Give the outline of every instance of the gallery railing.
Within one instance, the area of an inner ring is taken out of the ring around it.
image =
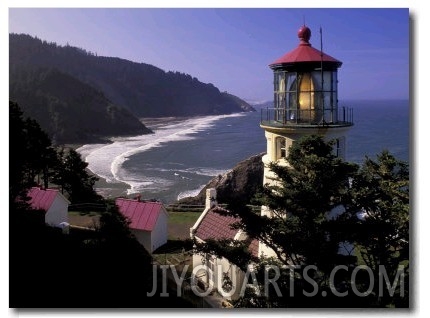
[[[299,125],[304,126],[349,126],[353,125],[353,108],[343,107],[338,109],[328,109],[324,110],[316,109],[295,109],[273,108],[269,108],[261,109],[261,117],[260,124],[264,126],[295,126]]]

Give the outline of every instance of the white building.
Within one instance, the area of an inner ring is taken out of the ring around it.
[[[115,202],[119,209],[120,213],[126,217],[131,222],[129,225],[131,231],[141,245],[143,245],[148,252],[151,253],[159,247],[167,243],[168,233],[167,220],[168,222],[168,214],[162,203],[149,201],[140,201],[140,199],[135,199],[117,198]]]
[[[58,227],[63,227],[64,225],[68,225],[68,207],[70,203],[61,193],[58,189],[43,189],[39,187],[33,187],[28,191],[27,195],[30,199],[29,203],[32,208],[37,210],[41,210],[45,211],[45,223],[51,226]]]
[[[205,209],[190,231],[191,239],[195,239],[202,244],[208,239],[216,240],[227,239],[232,239],[249,243],[249,250],[253,256],[257,256],[258,252],[258,240],[249,240],[246,234],[236,229],[232,229],[230,226],[240,220],[236,217],[218,214],[216,210],[223,210],[224,214],[228,211],[217,205],[215,189],[207,189]],[[193,256],[193,268],[199,266],[203,268],[197,272],[197,277],[208,289],[217,290],[222,296],[227,295],[226,299],[236,299],[239,295],[243,285],[245,274],[241,269],[224,258],[219,258],[213,255],[207,254],[204,257],[196,252]],[[232,283],[231,290],[226,290],[222,286],[224,281],[222,277],[226,274]]]

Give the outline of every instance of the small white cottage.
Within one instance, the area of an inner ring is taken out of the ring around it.
[[[63,228],[64,224],[68,224],[68,207],[70,203],[61,193],[58,189],[43,189],[39,187],[33,187],[28,191],[27,196],[30,198],[29,203],[32,208],[37,210],[41,210],[45,211],[45,223],[51,226]]]
[[[119,209],[120,213],[126,217],[130,222],[129,226],[133,234],[139,242],[139,243],[143,245],[148,252],[151,253],[159,247],[167,243],[168,231],[167,226],[168,214],[161,202],[141,201],[138,199],[117,198],[115,202]]]
[[[215,240],[230,239],[241,241],[246,241],[249,245],[248,249],[253,256],[257,257],[259,245],[258,240],[249,238],[246,233],[230,227],[240,219],[229,215],[223,215],[216,212],[217,208],[225,212],[229,212],[216,204],[216,189],[207,189],[205,209],[190,231],[190,238],[202,243],[209,239]],[[198,279],[209,289],[214,289],[227,299],[236,299],[239,295],[243,286],[245,275],[243,271],[224,257],[219,258],[214,255],[207,254],[203,257],[197,253],[193,255],[193,268],[199,267],[203,269],[197,273]],[[230,289],[226,291],[223,285],[226,276],[231,282]]]

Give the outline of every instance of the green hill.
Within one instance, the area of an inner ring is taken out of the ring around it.
[[[191,116],[225,114],[254,110],[249,104],[237,97],[229,94],[220,92],[213,84],[202,83],[190,75],[177,72],[166,72],[152,65],[134,62],[114,57],[102,57],[73,46],[61,46],[22,34],[9,34],[10,66],[22,68],[54,68],[77,79],[101,92],[114,104],[125,108],[138,117]],[[11,77],[16,76],[11,73]]]
[[[36,119],[45,132],[50,136],[54,144],[75,143],[86,143],[102,141],[105,137],[143,134],[152,132],[126,109],[117,107],[105,97],[103,93],[71,76],[53,68],[21,67],[11,64],[10,71],[10,99],[18,103],[26,116]]]

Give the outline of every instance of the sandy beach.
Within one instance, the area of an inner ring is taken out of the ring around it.
[[[106,179],[95,174],[89,170],[89,172],[98,177],[100,179],[95,183],[94,187],[97,193],[101,195],[105,198],[114,198],[122,196],[127,196],[127,192],[131,187],[127,183],[117,181],[116,183],[107,182]],[[156,129],[161,126],[164,126],[168,124],[172,124],[187,120],[190,117],[164,117],[158,118],[140,118],[140,121],[147,127],[152,130]],[[82,144],[70,144],[66,146],[75,149],[77,149],[84,145]]]
[[[92,171],[88,170],[89,173],[99,178],[95,183],[94,188],[96,192],[105,198],[114,198],[122,196],[127,196],[127,190],[131,188],[128,184],[121,182],[109,183],[103,178],[93,173]],[[66,148],[71,148],[75,150],[84,145],[82,144],[68,144],[63,146]]]

